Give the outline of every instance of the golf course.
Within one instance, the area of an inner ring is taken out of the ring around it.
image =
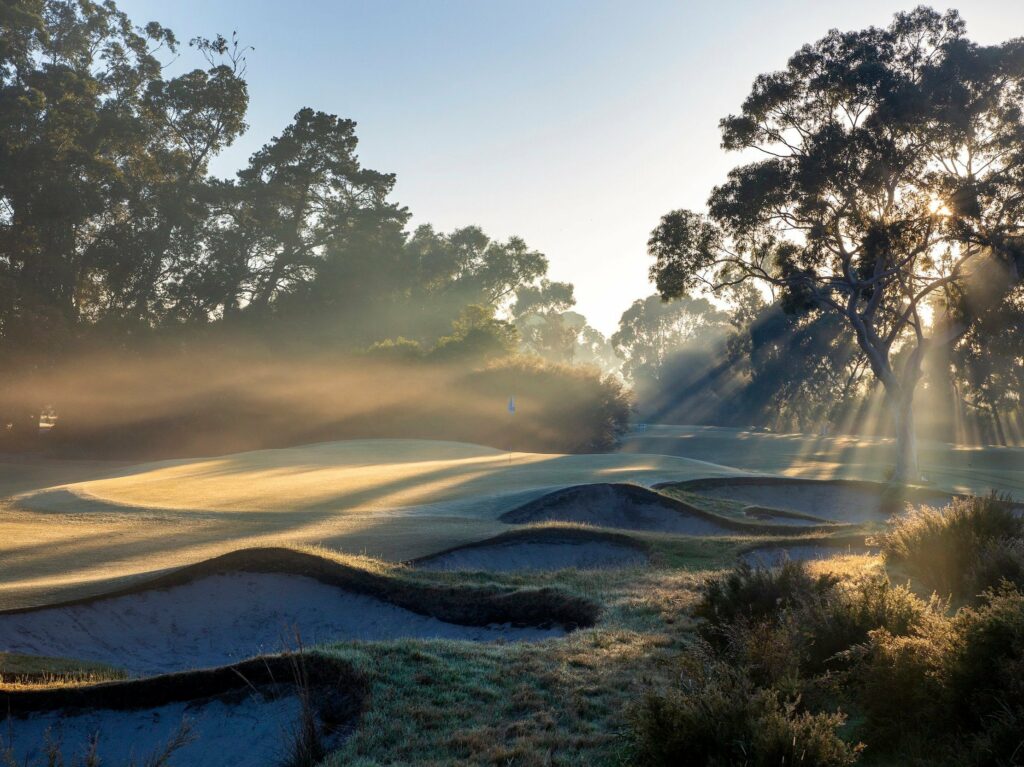
[[[1018,0],[962,0],[962,8],[787,0],[787,4],[482,0],[0,0],[0,767],[1024,767],[1024,5]]]
[[[421,440],[356,440],[135,465],[44,459],[4,462],[0,560],[3,564],[0,673],[19,690],[38,690],[39,680],[126,680],[189,674],[303,649],[343,663],[342,693],[358,697],[334,742],[335,763],[535,759],[547,749],[571,749],[585,763],[615,752],[624,709],[641,691],[635,664],[656,668],[688,641],[687,607],[697,598],[702,579],[747,557],[762,562],[807,560],[816,570],[850,573],[882,566],[864,540],[884,527],[890,513],[878,508],[882,484],[872,480],[891,446],[883,440],[828,439],[699,427],[649,427],[626,436],[619,452],[590,455],[509,453],[470,444]],[[923,447],[925,470],[939,481],[906,492],[905,503],[948,503],[953,495],[992,487],[1010,495],[1024,488],[1024,451],[1013,447],[970,450],[936,444]],[[269,756],[282,734],[268,730],[243,737],[236,730],[256,706],[278,706],[269,717],[287,730],[298,705],[279,695],[203,711],[189,738],[235,738],[238,765]],[[99,727],[98,752],[122,756],[144,746],[156,753],[177,730],[147,736],[120,706],[111,721],[95,710],[78,725],[58,727],[65,747]],[[45,707],[13,724],[12,750],[27,755],[49,722]],[[567,710],[560,701],[567,684],[591,691]],[[163,719],[190,720],[179,702],[168,699]],[[154,705],[138,701],[136,717],[152,717]]]

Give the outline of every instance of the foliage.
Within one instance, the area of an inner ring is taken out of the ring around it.
[[[524,285],[517,290],[515,302],[509,309],[520,336],[522,351],[558,363],[592,364],[610,373],[619,366],[608,340],[598,331],[588,325],[583,315],[570,310],[575,303],[572,284],[551,281],[545,278],[535,285]]]
[[[911,635],[936,619],[941,613],[944,605],[938,601],[923,602],[906,586],[893,586],[885,574],[866,574],[858,577],[851,583],[842,583],[821,598],[805,601],[796,612],[795,617],[806,637],[806,644],[803,655],[803,668],[810,673],[818,673],[836,665],[842,654],[850,648],[866,641],[872,631],[883,630],[894,636]]]
[[[1017,40],[985,48],[967,41],[963,22],[954,10],[943,15],[922,7],[897,15],[890,26],[846,33],[836,30],[794,54],[785,70],[758,77],[739,114],[722,119],[723,146],[734,151],[759,150],[764,158],[735,168],[709,198],[709,217],[682,210],[668,213],[651,235],[652,275],[663,298],[678,297],[702,285],[717,289],[754,279],[778,288],[793,311],[831,312],[842,319],[889,398],[898,441],[896,476],[903,481],[918,476],[912,405],[926,349],[949,344],[964,335],[981,311],[999,300],[1021,277],[1024,261],[1020,229],[1024,200],[1017,192],[1024,169],[1024,115],[1019,104],[1024,82],[1024,48]],[[976,284],[968,276],[985,272],[991,277]],[[925,305],[935,312],[930,324],[923,318]]]
[[[959,599],[970,599],[985,589],[997,585],[1001,575],[1020,576],[1020,560],[1016,557],[1017,547],[1012,542],[1024,538],[1024,521],[1004,499],[992,494],[987,496],[956,499],[945,509],[918,507],[890,519],[886,531],[876,538],[889,564],[897,566],[928,588]]]
[[[690,663],[678,688],[662,693],[648,693],[632,714],[636,744],[635,763],[642,765],[671,765],[688,763],[712,766],[741,765],[772,767],[780,765],[813,765],[823,767],[854,764],[860,749],[844,742],[836,733],[845,720],[843,715],[801,711],[796,702],[784,700],[776,691],[757,688],[741,670],[706,658]]]
[[[630,382],[658,381],[663,363],[689,343],[698,341],[705,345],[711,345],[720,338],[727,326],[727,316],[706,299],[680,296],[671,301],[664,301],[656,294],[643,299],[637,299],[621,316],[618,330],[610,339],[617,353],[623,360],[623,374]]]
[[[791,608],[821,597],[837,586],[837,579],[829,575],[811,576],[804,561],[785,560],[778,568],[754,567],[743,561],[732,570],[719,578],[710,579],[705,585],[701,600],[694,609],[695,616],[706,619],[711,627],[720,628],[739,619],[756,620],[770,616],[781,610]]]
[[[352,357],[326,353],[314,356],[303,350],[290,354],[239,344],[229,353],[220,347],[173,349],[159,346],[143,355],[116,354],[92,355],[25,383],[46,398],[63,403],[60,417],[47,439],[62,454],[149,457],[214,454],[353,438],[428,438],[472,442],[504,449],[543,452],[599,452],[612,449],[627,428],[631,402],[620,381],[591,368],[555,365],[533,358],[456,357],[452,346],[443,347],[446,355],[418,355],[407,341]],[[518,407],[514,416],[506,408],[511,396]]]
[[[512,324],[495,318],[491,308],[479,305],[473,305],[465,308],[453,324],[453,334],[440,338],[429,355],[432,360],[441,362],[485,360],[508,356],[515,349],[518,339],[517,331]]]
[[[856,653],[861,659],[857,681],[860,703],[866,715],[864,733],[878,750],[912,756],[924,763],[935,763],[935,755],[945,752],[943,763],[970,765],[1020,765],[1024,705],[1024,594],[1006,584],[985,594],[980,607],[964,607],[950,620],[935,622],[908,637],[895,637],[885,631],[877,631]]]

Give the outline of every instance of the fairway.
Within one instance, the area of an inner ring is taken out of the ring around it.
[[[102,592],[117,582],[246,547],[270,545],[323,545],[340,551],[399,562],[489,538],[510,529],[498,517],[554,488],[598,482],[633,482],[641,485],[752,473],[875,478],[886,449],[876,441],[769,435],[700,427],[654,427],[629,439],[620,453],[585,455],[508,453],[477,445],[429,440],[352,440],[199,459],[166,461],[132,466],[99,462],[38,461],[27,471],[24,461],[0,464],[0,485],[8,494],[0,527],[0,560],[3,568],[0,607],[20,607]],[[1002,490],[1024,495],[1024,462],[1018,449],[965,450],[940,446],[928,449],[930,467],[944,489]],[[637,451],[661,449],[665,455]]]
[[[804,478],[884,481],[893,461],[892,440],[842,435],[834,437],[799,434],[778,434],[719,427],[655,425],[631,434],[625,439],[620,452],[695,458],[756,473],[775,474]],[[967,446],[921,440],[919,447],[922,474],[935,489],[958,493],[984,493],[992,490],[1011,494],[1018,499],[1024,497],[1024,449],[1017,447]]]
[[[420,440],[358,440],[237,454],[205,459],[168,461],[134,466],[45,462],[33,466],[34,487],[25,487],[22,463],[0,464],[5,484],[18,491],[4,500],[0,534],[0,560],[3,568],[0,607],[16,607],[97,593],[124,579],[193,562],[239,548],[279,544],[311,544],[401,562],[493,536],[509,528],[497,520],[501,514],[552,488],[592,482],[620,481],[647,484],[739,473],[734,469],[676,456],[624,454],[570,455],[503,452],[470,444]],[[81,482],[90,469],[96,478]]]

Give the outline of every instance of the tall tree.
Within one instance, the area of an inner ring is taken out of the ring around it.
[[[83,324],[107,320],[149,326],[172,310],[174,281],[196,255],[195,232],[206,216],[203,200],[208,159],[241,133],[248,94],[240,69],[244,53],[221,38],[193,41],[209,65],[166,80],[158,52],[175,53],[179,44],[171,31],[153,22],[139,29],[111,2],[101,4],[82,0],[13,0],[0,6],[0,343],[10,370],[12,358],[46,364]],[[15,424],[27,417],[29,433],[38,402],[12,417]]]
[[[721,120],[724,148],[761,154],[764,158],[735,168],[709,198],[709,216],[681,210],[666,215],[651,236],[652,274],[663,297],[674,297],[703,284],[714,289],[746,280],[763,280],[798,300],[841,316],[886,391],[898,442],[893,479],[910,482],[919,478],[912,399],[928,348],[951,344],[969,329],[981,306],[1005,293],[1024,270],[1024,40],[986,47],[967,41],[963,22],[954,11],[942,15],[924,7],[896,15],[891,26],[846,33],[836,31],[797,52],[783,70],[758,77],[739,114]]]
[[[657,382],[662,372],[664,362],[688,343],[704,335],[702,342],[708,344],[712,337],[718,338],[727,325],[727,315],[705,299],[681,295],[670,301],[664,301],[656,294],[643,299],[638,299],[622,314],[617,332],[609,339],[623,362],[622,370],[626,378],[635,384],[641,381]]]

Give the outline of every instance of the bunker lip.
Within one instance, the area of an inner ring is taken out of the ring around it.
[[[184,726],[187,735],[170,762],[208,767],[247,767],[253,764],[278,764],[287,752],[289,739],[299,737],[300,729],[312,724],[326,749],[336,748],[354,731],[370,694],[367,679],[345,661],[311,653],[299,655],[261,657],[236,664],[206,670],[170,674],[137,680],[101,683],[88,686],[9,691],[0,690],[0,704],[4,709],[5,746],[18,764],[39,758],[42,745],[50,742],[69,762],[95,743],[104,762],[123,764],[162,753]],[[305,705],[313,720],[305,719]]]
[[[881,494],[893,488],[889,483],[865,480],[844,479],[840,478],[830,479],[745,475],[729,477],[713,477],[690,480],[661,482],[652,485],[653,489],[671,488],[689,492],[699,492],[704,489],[734,486],[827,486],[854,489]],[[898,488],[905,499],[918,503],[948,503],[956,494],[928,487],[910,485]]]
[[[743,507],[743,513],[747,516],[756,519],[788,519],[797,522],[805,522],[813,524],[833,526],[835,523],[824,518],[808,514],[780,509],[772,507],[754,504]]]
[[[503,514],[498,520],[508,523],[520,524],[544,521],[574,522],[602,527],[663,532],[697,536],[756,535],[793,535],[793,525],[747,522],[718,515],[645,487],[626,483],[595,483],[567,487],[547,494]],[[836,523],[826,522],[819,525],[808,525],[800,528],[808,533],[836,529]],[[679,483],[660,483],[654,487],[675,487]]]
[[[531,561],[529,566],[521,567],[502,566],[502,551],[520,550],[537,545],[549,547],[563,546],[569,549],[583,545],[596,544],[608,547],[609,561],[605,564],[590,565],[588,569],[624,567],[648,562],[649,550],[647,544],[629,536],[614,532],[576,527],[547,526],[523,530],[514,530],[477,542],[459,545],[406,562],[410,567],[433,570],[468,570],[509,572],[520,571],[550,571],[570,568],[578,565],[553,563],[546,561],[545,553],[539,552],[531,558],[528,551],[523,551]],[[493,563],[491,567],[434,567],[432,565],[467,554],[480,553],[489,549]]]
[[[0,690],[0,704],[5,715],[20,717],[46,712],[96,709],[119,710],[149,709],[181,702],[194,702],[222,697],[255,689],[285,694],[296,692],[296,673],[299,663],[311,689],[317,693],[311,696],[324,723],[336,727],[352,721],[361,711],[369,689],[366,679],[347,662],[311,652],[300,655],[277,655],[256,657],[236,664],[201,670],[178,672],[143,678],[84,685],[51,687],[43,689]]]
[[[745,505],[805,514],[828,519],[836,523],[859,524],[883,522],[892,514],[901,511],[907,503],[914,505],[947,505],[955,496],[937,489],[849,479],[811,479],[771,476],[740,476],[731,478],[709,478],[670,483],[659,483],[658,488],[692,493],[712,499],[726,500]]]
[[[375,573],[325,557],[282,547],[265,547],[238,550],[130,584],[122,588],[91,596],[49,604],[0,611],[0,617],[91,604],[104,600],[185,585],[209,576],[239,573],[281,574],[303,576],[344,591],[378,599],[417,614],[456,625],[478,627],[501,624],[517,627],[539,627],[558,626],[567,631],[593,626],[601,613],[598,603],[553,588],[519,589],[496,587],[468,587],[418,582],[409,579]]]

